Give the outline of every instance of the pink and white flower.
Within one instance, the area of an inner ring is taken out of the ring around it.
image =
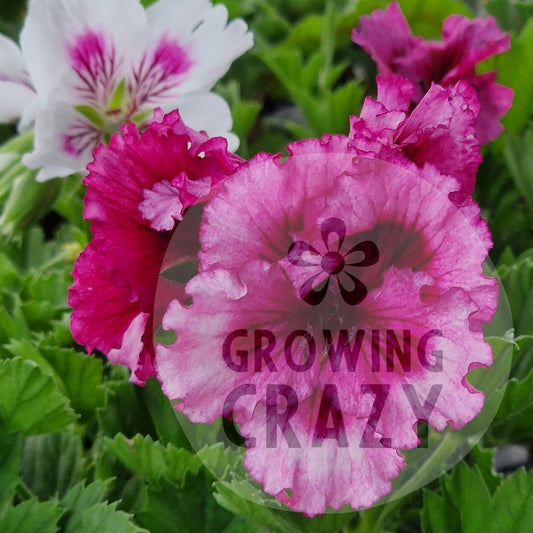
[[[153,336],[159,325],[167,304],[155,309],[155,296],[160,272],[166,268],[196,260],[199,247],[199,218],[191,214],[182,222],[185,210],[203,203],[222,180],[241,164],[241,158],[227,152],[227,141],[223,138],[210,138],[187,127],[176,112],[165,115],[157,109],[154,121],[141,134],[133,124],[126,125],[110,139],[109,146],[102,144],[96,149],[94,161],[88,165],[89,174],[83,179],[87,187],[84,216],[91,221],[92,240],[76,261],[73,272],[74,282],[69,291],[69,304],[72,308],[71,329],[75,340],[90,352],[95,348],[105,353],[110,361],[128,366],[132,370],[131,381],[142,384],[153,375]],[[186,237],[173,255],[167,252],[167,246],[177,225]],[[165,283],[165,302],[182,296],[184,288],[178,283]]]
[[[137,0],[31,0],[28,15],[20,38],[21,50],[12,42],[4,38],[0,41],[0,82],[8,97],[0,119],[6,121],[22,115],[22,127],[35,121],[35,150],[23,160],[31,168],[41,168],[37,179],[43,180],[84,170],[98,142],[105,141],[126,122],[132,121],[141,126],[146,124],[157,106],[168,112],[178,108],[184,121],[197,131],[205,131],[211,136],[226,136],[233,150],[238,146],[238,138],[229,132],[232,122],[229,107],[223,99],[210,90],[226,72],[233,61],[251,47],[253,39],[244,22],[239,19],[227,24],[227,9],[221,5],[212,6],[208,0],[160,0],[145,10]]]
[[[443,23],[442,42],[423,41],[422,37],[413,36],[409,26],[397,2],[393,2],[384,10],[375,10],[370,16],[362,16],[357,27],[352,31],[352,39],[366,50],[377,63],[379,75],[397,74],[412,81],[414,85],[414,90],[411,96],[412,103],[418,103],[434,82],[445,87],[454,85],[461,80],[468,82],[475,90],[481,107],[476,126],[477,136],[482,145],[495,139],[503,129],[499,122],[512,105],[513,91],[507,87],[495,83],[496,72],[476,74],[476,65],[486,58],[508,50],[510,46],[509,36],[501,31],[493,17],[471,19],[458,15],[451,15]]]
[[[427,171],[408,160],[394,164],[375,157],[365,157],[354,147],[355,137],[326,136],[321,140],[305,140],[288,146],[289,158],[260,154],[223,182],[222,189],[207,204],[200,232],[200,271],[184,288],[191,302],[173,301],[163,320],[163,326],[177,334],[176,344],[156,346],[156,372],[166,395],[194,422],[210,423],[222,415],[232,417],[246,441],[245,467],[267,492],[296,510],[313,515],[348,504],[354,508],[368,507],[391,490],[391,481],[405,465],[400,449],[419,445],[416,426],[421,419],[438,429],[462,427],[481,411],[484,396],[465,380],[470,368],[492,364],[491,348],[483,339],[482,325],[492,317],[498,298],[497,280],[485,277],[482,266],[491,245],[490,235],[473,200],[459,208],[450,200],[458,181],[439,173],[438,187],[427,178]]]

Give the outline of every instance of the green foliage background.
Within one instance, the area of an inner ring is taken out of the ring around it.
[[[15,155],[31,148],[31,134],[18,138],[14,126],[0,127],[0,182],[0,527],[1,533],[104,533],[319,532],[530,533],[533,529],[533,474],[522,469],[506,477],[494,473],[492,458],[495,446],[512,443],[529,445],[533,436],[533,244],[533,2],[529,0],[491,0],[484,2],[449,0],[405,0],[400,3],[415,33],[438,39],[443,19],[450,14],[493,14],[512,37],[512,51],[486,61],[481,70],[498,69],[500,82],[515,89],[515,105],[504,120],[507,132],[484,150],[484,161],[479,172],[476,195],[493,234],[495,246],[491,254],[509,299],[515,331],[503,339],[492,339],[496,359],[512,356],[510,382],[496,391],[503,400],[490,429],[466,459],[424,489],[372,510],[312,518],[255,503],[246,497],[259,492],[240,469],[238,459],[217,443],[194,453],[172,408],[155,381],[142,388],[129,384],[126,370],[111,366],[98,354],[89,357],[71,339],[66,298],[73,260],[91,237],[82,215],[83,188],[78,177],[37,185]],[[232,17],[245,17],[255,36],[256,47],[237,62],[215,89],[230,102],[243,158],[261,151],[281,152],[289,141],[327,133],[348,133],[348,115],[358,113],[365,95],[374,93],[375,66],[363,51],[350,42],[350,33],[361,15],[388,3],[381,0],[223,0]],[[0,0],[0,31],[16,39],[25,13],[24,1]]]

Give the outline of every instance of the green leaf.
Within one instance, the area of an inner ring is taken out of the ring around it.
[[[137,387],[130,383],[125,381],[106,381],[104,384],[104,390],[106,394],[106,402],[104,407],[97,408],[96,412],[99,426],[103,434],[112,438],[118,433],[122,433],[129,438],[133,438],[136,434],[147,435],[157,438],[156,432],[148,410],[142,401],[141,394]],[[113,367],[118,370],[121,367]]]
[[[65,533],[77,533],[77,527],[81,519],[85,512],[104,500],[106,494],[111,480],[102,481],[97,480],[85,487],[85,481],[80,482],[71,488],[61,502],[61,507],[67,510],[64,519],[65,525],[64,529]]]
[[[50,328],[50,322],[61,318],[61,316],[69,311],[66,300],[68,286],[72,283],[72,279],[69,273],[71,266],[61,265],[63,267],[58,271],[54,271],[47,274],[43,271],[39,272],[33,270],[27,273],[24,277],[21,284],[20,291],[23,300],[21,307],[27,322],[31,329],[35,331],[48,331]]]
[[[65,531],[68,533],[149,533],[148,531],[137,526],[132,520],[132,516],[122,511],[116,509],[117,503],[108,504],[104,502],[95,505],[90,508],[81,516],[79,521],[74,528]]]
[[[13,185],[13,180],[28,170],[21,162],[21,156],[25,153],[31,151],[33,144],[33,131],[20,135],[14,137],[0,147],[0,201],[3,202],[8,195]]]
[[[494,450],[481,448],[479,446],[475,446],[471,451],[469,455],[478,466],[487,487],[491,495],[493,494],[501,482],[501,476],[495,473],[494,466]]]
[[[146,507],[147,499],[147,483],[141,477],[136,475],[130,470],[110,451],[106,448],[107,438],[99,436],[96,441],[94,447],[94,475],[96,479],[104,480],[109,483],[107,494],[108,501],[120,501],[119,508],[129,513],[138,513]]]
[[[20,155],[29,152],[33,148],[34,135],[33,131],[28,131],[26,133],[12,137],[11,139],[0,146],[0,154],[16,154]],[[6,170],[2,167],[0,167],[0,171]]]
[[[22,303],[18,294],[9,292],[6,294],[2,288],[0,288],[0,340],[3,344],[11,338],[27,338],[31,336],[32,331],[27,321],[24,313],[22,309]]]
[[[10,434],[6,433],[3,427],[3,422],[0,421],[0,512],[6,504],[12,502],[16,486],[18,485],[20,477],[20,465],[22,454],[22,436],[20,433]]]
[[[486,510],[490,503],[490,495],[482,475],[477,465],[471,468],[461,462],[451,478],[445,478],[445,481],[452,480],[447,489],[450,496],[457,496],[461,499],[457,501],[460,511],[460,517],[463,533],[478,533],[485,526]]]
[[[62,510],[53,502],[47,502],[39,503],[37,500],[31,499],[16,506],[8,508],[0,514],[0,530],[4,533],[54,533],[58,531],[57,523],[62,514]]]
[[[261,491],[249,482],[244,480],[234,480],[231,482],[226,482],[222,481],[214,483],[215,491],[214,497],[218,503],[233,513],[255,524],[264,526],[274,533],[285,533],[288,531],[295,533],[302,531],[290,518],[291,514],[289,511],[282,512],[282,506],[273,499],[268,500],[269,506],[265,505],[267,496]]]
[[[286,44],[292,48],[296,48],[308,53],[315,51],[320,45],[322,34],[323,16],[318,14],[310,14],[296,23],[287,39]]]
[[[523,1],[517,0],[489,0],[484,4],[487,11],[497,19],[499,27],[507,31],[518,31],[522,29],[527,20],[533,16],[533,5],[527,0]]]
[[[494,435],[504,438],[512,436],[514,442],[528,442],[533,436],[533,369],[529,374],[525,379],[521,380],[514,378],[509,381],[501,404],[495,419],[492,424],[491,431]]]
[[[483,528],[487,533],[530,533],[533,529],[533,470],[526,474],[525,469],[521,469],[505,480],[495,493],[490,507],[485,508]]]
[[[36,182],[37,171],[25,169],[25,171],[16,177],[13,181],[9,195],[3,207],[0,217],[0,229],[4,235],[13,236],[19,233],[21,229],[33,222],[39,220],[50,208],[59,190],[60,184],[60,179],[50,180],[43,183]]]
[[[440,479],[440,494],[428,491],[424,491],[424,507],[422,513],[422,524],[424,533],[443,533],[453,531],[459,533],[527,533],[533,530],[533,471],[526,474],[525,470],[521,469],[512,476],[505,479],[500,478],[500,484],[495,489],[492,495],[485,482],[487,476],[482,474],[481,469],[492,469],[486,461],[478,462],[470,469],[463,461],[449,474]],[[490,478],[494,477],[490,471]],[[496,485],[491,481],[490,485]]]
[[[533,334],[533,253],[524,253],[513,265],[500,269],[500,275],[504,290],[510,305],[516,336],[529,334]]]
[[[98,480],[93,482],[86,486],[84,481],[79,483],[70,490],[60,504],[66,511],[65,515],[62,520],[64,533],[78,533],[86,514],[91,512],[103,502],[103,500],[110,497],[110,492],[111,478],[104,481]],[[120,502],[121,507],[124,502]]]
[[[301,53],[297,50],[293,50],[282,47],[277,48],[265,49],[258,53],[259,56],[280,81],[285,86],[289,92],[294,92],[303,89],[309,89],[309,87],[301,87],[302,71],[302,60]]]
[[[331,93],[329,101],[328,124],[327,133],[348,133],[350,128],[349,121],[349,116],[359,114],[363,94],[363,90],[357,81],[352,81],[340,87]]]
[[[0,361],[0,414],[4,420],[6,429],[11,432],[21,431],[28,435],[59,431],[75,421],[75,415],[69,404],[68,399],[60,393],[52,378],[44,374],[35,363],[18,358]]]
[[[40,351],[53,370],[54,374],[61,386],[63,391],[69,398],[74,409],[87,417],[94,416],[94,410],[104,405],[105,401],[105,394],[102,385],[103,365],[101,360],[72,350],[45,346],[41,346]]]
[[[53,308],[62,310],[67,309],[66,290],[73,280],[65,268],[60,270],[48,273],[33,271],[28,272],[23,280],[22,295],[25,300],[33,300],[49,303]]]
[[[161,478],[164,477],[178,487],[183,487],[187,473],[197,474],[202,464],[200,459],[185,449],[179,449],[169,443],[165,448],[160,442],[155,442],[148,436],[136,435],[132,440],[128,440],[124,435],[119,434],[112,440],[106,440],[106,449],[110,451],[130,470],[139,475],[153,485],[158,485]]]
[[[82,479],[84,467],[82,440],[77,434],[66,431],[61,433],[32,436],[25,440],[22,459],[22,471],[23,479],[26,485],[38,499],[43,500],[52,499],[57,497],[62,498],[70,488]]]
[[[528,203],[531,212],[533,212],[533,156],[529,148],[533,142],[533,131],[530,127],[524,134],[506,134],[504,137],[505,145],[504,152],[507,164],[511,172],[511,174],[516,186]]]
[[[173,407],[169,399],[162,393],[160,384],[154,377],[146,382],[145,386],[139,391],[145,406],[149,412],[155,428],[158,439],[164,444],[172,444],[180,448],[185,448],[192,452],[192,448],[186,435],[176,416],[176,412]]]
[[[143,511],[136,514],[136,519],[138,523],[150,530],[151,533],[167,533],[171,531],[178,531],[182,533],[211,533],[215,531],[223,533],[229,533],[240,524],[234,522],[234,517],[224,509],[218,506],[211,493],[211,479],[202,469],[197,476],[188,476],[183,490],[179,490],[172,484],[162,479],[160,488],[149,488],[147,506]]]
[[[153,115],[153,111],[151,110],[144,110],[146,111],[141,111],[137,113],[132,117],[132,121],[136,124],[140,124],[142,123]]]
[[[460,526],[460,522],[458,514],[455,509],[449,509],[444,498],[425,489],[423,492],[424,501],[424,505],[421,516],[421,522],[423,533],[448,533],[452,532],[457,533],[461,531]]]
[[[73,226],[73,234],[79,238],[77,241],[80,246],[85,246],[88,242],[90,236],[89,229],[89,222],[83,218],[84,205],[82,197],[85,191],[85,187],[82,182],[80,174],[76,174],[62,179],[61,188],[54,204],[53,208]]]
[[[244,101],[240,100],[233,105],[231,109],[234,123],[233,131],[241,140],[246,138],[256,121],[261,110],[261,104],[253,101]]]
[[[225,448],[222,443],[218,443],[204,447],[197,452],[198,456],[209,471],[219,480],[227,478],[231,472],[245,474],[242,462],[242,452],[238,452],[230,448]]]
[[[424,507],[422,513],[422,525],[425,533],[442,533],[447,532],[478,533],[485,530],[487,509],[491,506],[491,497],[478,464],[471,468],[461,461],[451,473],[441,478],[442,496],[424,490]]]
[[[141,4],[145,7],[147,7],[155,3],[158,0],[141,0]]]
[[[15,266],[8,256],[0,252],[0,286],[5,290],[16,290],[20,285],[21,278]]]

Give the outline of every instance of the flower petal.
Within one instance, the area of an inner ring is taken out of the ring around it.
[[[23,116],[25,112],[36,100],[35,92],[26,86],[15,82],[7,81],[0,81],[0,92],[3,96],[0,100],[0,123],[5,123],[12,122]]]
[[[252,34],[248,32],[246,23],[239,18],[227,24],[228,13],[226,7],[219,4],[213,7],[209,2],[188,0],[177,2],[173,0],[161,0],[147,9],[149,25],[152,31],[152,40],[157,34],[175,42],[183,47],[190,62],[190,68],[177,88],[178,94],[210,90],[213,86],[227,71],[234,60],[248,50],[253,44]]]
[[[446,88],[433,84],[417,106],[397,131],[395,141],[410,160],[419,166],[429,163],[434,165],[442,174],[452,176],[460,182],[463,194],[469,195],[473,193],[477,170],[482,159],[479,147],[480,143],[476,136],[476,122],[480,109],[476,93],[466,82],[460,81],[456,85]]]
[[[23,160],[24,164],[33,169],[41,169],[37,176],[37,181],[45,181],[57,177],[63,177],[78,172],[84,172],[86,166],[91,160],[94,149],[100,140],[100,131],[90,122],[76,111],[67,102],[56,100],[51,100],[45,105],[39,104],[35,124],[35,132],[34,151],[24,156]]]
[[[367,420],[343,413],[345,436],[348,446],[340,448],[334,439],[325,439],[320,447],[313,446],[314,426],[319,417],[320,398],[299,402],[297,414],[289,421],[300,446],[291,448],[278,429],[277,446],[268,445],[270,436],[267,432],[267,409],[262,405],[258,406],[251,421],[236,416],[242,435],[255,438],[255,445],[245,452],[244,464],[254,479],[262,484],[265,490],[293,509],[311,516],[324,513],[327,507],[338,510],[347,503],[354,509],[371,507],[379,498],[391,492],[391,480],[397,476],[404,465],[404,459],[396,449],[388,447],[361,447]]]
[[[495,83],[497,72],[489,72],[476,77],[470,81],[476,90],[479,101],[481,105],[481,109],[476,126],[476,134],[481,144],[485,144],[497,138],[504,128],[499,121],[507,112],[510,108],[512,104],[514,93],[511,89],[505,86]]]
[[[198,131],[206,132],[209,137],[225,137],[228,142],[228,150],[233,152],[239,147],[239,141],[238,137],[230,132],[233,123],[230,108],[226,101],[218,95],[212,92],[199,92],[182,96],[171,102],[167,102],[162,105],[163,110],[173,109],[177,108],[185,123],[190,127]]]
[[[74,282],[69,291],[69,305],[74,308],[71,319],[71,329],[74,337],[78,343],[84,345],[89,353],[96,348],[107,354],[112,348],[120,348],[123,343],[123,336],[139,313],[136,300],[127,294],[127,287],[118,285],[112,281],[112,273],[102,255],[97,252],[94,246],[90,244],[81,254],[75,264],[73,272]]]
[[[469,74],[476,64],[492,56],[510,50],[510,36],[500,30],[494,17],[490,16],[482,18],[471,19],[458,15],[450,15],[443,23],[441,48],[446,50],[446,56],[454,58],[457,62],[446,74],[442,81],[443,84],[453,83]]]
[[[27,86],[30,90],[32,87],[24,56],[22,52],[15,42],[5,36],[0,34],[0,81],[8,81]]]
[[[15,120],[23,115],[25,110],[35,101],[36,97],[26,67],[26,63],[22,52],[16,44],[10,39],[0,34],[0,90],[2,94],[2,98],[0,102],[0,122],[10,122]]]
[[[138,39],[137,34],[146,27],[146,14],[139,2],[128,0],[96,0],[89,2],[82,0],[32,0],[21,36],[21,45],[34,86],[42,99],[48,98],[52,91],[59,90],[67,94],[80,84],[80,69],[75,68],[77,64],[72,53],[78,50],[80,61],[82,57],[95,58],[98,51],[96,45],[99,39],[106,43],[105,51],[113,50],[116,55],[113,69],[120,68],[120,58],[128,57],[131,49]],[[99,66],[94,73],[97,80],[102,74],[102,70]],[[111,61],[111,57],[104,57],[107,65]],[[91,36],[92,42],[87,40]]]
[[[414,37],[397,1],[393,2],[384,10],[374,10],[371,15],[365,15],[360,18],[358,27],[352,31],[352,40],[364,48],[367,53],[377,62],[379,74],[398,74],[410,79],[416,78],[419,70],[425,61],[426,47],[421,37]]]
[[[107,353],[108,360],[115,364],[121,364],[126,366],[132,370],[130,381],[140,385],[144,384],[146,380],[154,375],[154,371],[149,354],[143,354],[143,351],[147,351],[144,344],[146,333],[151,337],[152,333],[147,327],[147,323],[150,317],[149,313],[140,313],[132,321],[124,334],[120,348],[111,350]]]

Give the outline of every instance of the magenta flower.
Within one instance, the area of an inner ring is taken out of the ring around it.
[[[352,145],[360,153],[370,157],[375,157],[399,164],[422,168],[427,177],[436,173],[453,177],[458,183],[452,196],[457,203],[463,202],[474,190],[477,169],[482,159],[475,133],[476,123],[480,108],[474,89],[463,81],[445,88],[434,83],[413,110],[409,114],[410,100],[415,88],[410,81],[395,75],[377,76],[377,99],[366,98],[359,117],[351,117],[351,133]],[[437,177],[434,185],[438,185]]]
[[[312,516],[348,504],[354,508],[368,507],[391,490],[391,481],[405,465],[400,449],[418,446],[416,425],[421,419],[438,429],[462,427],[480,411],[484,397],[464,379],[471,367],[489,365],[493,357],[480,329],[496,308],[498,292],[495,280],[484,276],[482,264],[491,245],[489,232],[473,201],[459,209],[448,197],[458,186],[454,179],[439,174],[438,189],[415,164],[395,164],[358,155],[353,138],[327,136],[320,140],[306,140],[288,146],[289,159],[261,154],[230,176],[206,207],[201,227],[200,273],[186,285],[187,306],[175,299],[165,315],[162,326],[177,333],[176,344],[156,347],[156,371],[166,394],[191,421],[209,423],[222,415],[235,421],[246,442],[245,467],[266,491],[294,509]],[[337,283],[331,283],[308,303],[305,297],[327,278],[348,269],[348,255],[358,273]],[[355,290],[357,305],[342,295]],[[305,292],[301,290],[311,277],[319,273]]]
[[[73,272],[74,282],[69,291],[69,305],[73,308],[71,327],[74,338],[90,352],[95,348],[106,354],[110,361],[128,366],[132,372],[131,380],[140,384],[153,375],[153,335],[166,308],[154,308],[155,293],[159,274],[162,270],[180,262],[196,259],[199,246],[198,240],[199,220],[192,216],[181,222],[185,209],[204,201],[221,180],[234,171],[241,162],[240,158],[227,152],[227,141],[223,138],[210,138],[185,126],[176,111],[163,117],[162,111],[157,111],[147,130],[140,134],[132,123],[111,138],[110,146],[101,145],[96,149],[94,162],[89,165],[89,174],[83,181],[88,186],[85,198],[85,217],[91,221],[92,240],[76,261]],[[174,228],[180,223],[189,237],[173,255],[165,253]],[[165,289],[169,299],[180,297],[183,292],[181,285],[166,283]]]
[[[480,75],[476,74],[475,66],[483,60],[494,55],[508,50],[510,46],[509,36],[501,31],[493,17],[470,19],[457,15],[451,15],[443,23],[442,42],[429,42],[413,36],[397,2],[393,2],[386,10],[375,10],[371,15],[361,17],[358,27],[353,30],[352,39],[366,50],[376,62],[380,74],[397,74],[410,80],[416,85],[412,97],[412,103],[418,103],[434,82],[445,87],[454,85],[459,81],[464,80],[474,87],[481,107],[476,126],[477,136],[482,145],[494,140],[503,129],[499,122],[511,106],[513,95],[513,90],[495,83],[497,72],[491,72]]]

